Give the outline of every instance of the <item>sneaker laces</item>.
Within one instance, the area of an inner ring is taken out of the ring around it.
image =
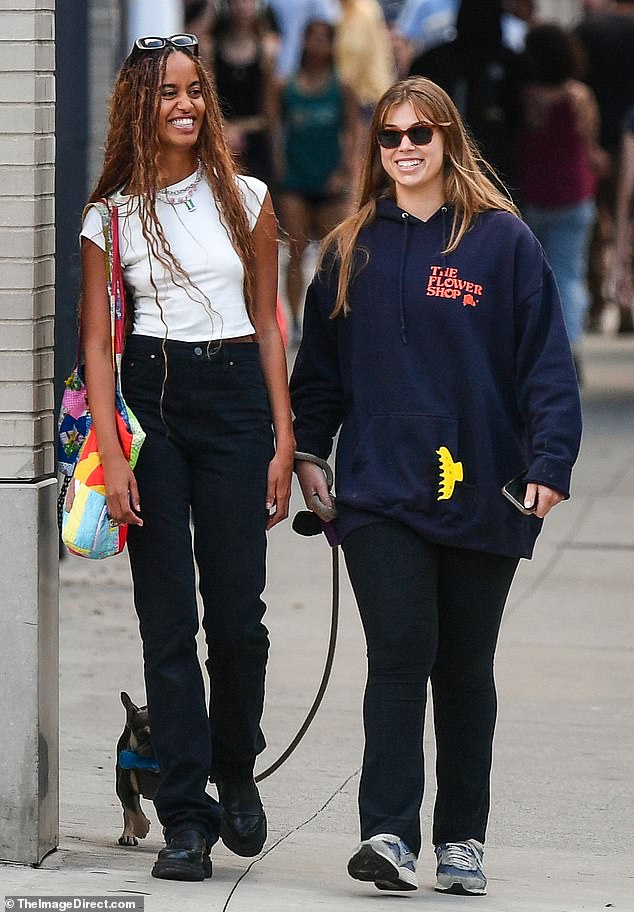
[[[447,843],[437,847],[437,852],[439,864],[448,865],[461,870],[471,870],[480,868],[480,859],[477,854],[475,849],[469,842],[464,843]]]

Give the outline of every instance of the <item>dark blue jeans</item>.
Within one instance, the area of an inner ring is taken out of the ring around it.
[[[265,746],[260,727],[268,649],[268,632],[263,624],[267,512],[265,506],[267,471],[273,448],[270,412],[256,343],[225,343],[215,354],[211,345],[167,342],[167,377],[160,339],[132,335],[128,340],[122,370],[124,396],[147,434],[135,471],[139,489],[143,527],[130,527],[128,540],[135,601],[143,644],[145,680],[153,743],[163,776],[154,804],[168,840],[181,829],[194,828],[204,833],[210,845],[217,841],[220,816],[219,804],[205,791],[209,776],[236,781],[251,777],[256,755]],[[203,606],[202,623],[206,639],[211,696],[207,708],[202,671],[195,646],[199,620],[196,598],[195,564]]]
[[[365,747],[359,797],[362,839],[385,832],[400,836],[417,856],[421,845],[420,812],[424,786],[423,734],[428,680],[431,679],[434,708],[437,789],[432,836],[434,844],[474,838],[484,843],[489,807],[489,785],[497,704],[493,672],[493,661],[504,604],[518,563],[515,558],[432,544],[402,524],[386,521],[358,529],[344,538],[343,547],[367,642],[368,674],[364,703]]]

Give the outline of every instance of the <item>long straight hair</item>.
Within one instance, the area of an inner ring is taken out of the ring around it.
[[[445,201],[454,211],[450,233],[444,253],[449,253],[455,250],[479,213],[492,209],[503,210],[519,216],[518,210],[491,166],[484,160],[465,128],[459,113],[449,95],[431,80],[421,77],[412,77],[398,82],[388,89],[377,103],[369,130],[367,149],[361,176],[358,210],[347,218],[327,235],[321,245],[320,266],[326,253],[334,253],[339,265],[338,291],[332,317],[348,313],[347,292],[351,281],[359,231],[375,219],[377,202],[381,198],[396,198],[395,183],[382,166],[376,135],[382,128],[392,107],[403,102],[409,102],[420,119],[435,126],[442,131],[444,142],[443,172]]]

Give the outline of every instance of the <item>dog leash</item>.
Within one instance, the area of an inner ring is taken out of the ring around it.
[[[332,548],[331,569],[332,584],[331,591],[331,616],[328,649],[324,668],[317,693],[305,719],[292,741],[274,763],[255,776],[255,781],[260,782],[276,772],[298,747],[314,719],[321,705],[331,676],[337,641],[339,614],[339,546],[335,544]],[[298,512],[293,521],[293,530],[306,536],[318,535],[323,531],[321,523],[315,513],[307,510]],[[325,460],[308,453],[295,452],[295,460],[310,462],[320,467],[325,474],[328,490],[332,489],[334,479],[331,467]],[[333,519],[336,514],[334,508],[328,508],[332,513]]]

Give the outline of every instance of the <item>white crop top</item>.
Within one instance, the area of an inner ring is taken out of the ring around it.
[[[121,262],[126,282],[134,291],[135,307],[133,333],[188,342],[226,339],[252,334],[255,330],[247,314],[243,289],[243,265],[221,220],[211,189],[204,177],[197,186],[192,197],[196,209],[189,210],[185,204],[172,204],[157,198],[156,212],[173,253],[191,280],[191,284],[176,274],[179,284],[175,284],[169,272],[151,253],[143,235],[138,210],[138,198],[116,193],[110,199],[119,209],[119,233]],[[255,177],[240,176],[238,180],[251,230],[255,227],[268,187]],[[88,238],[101,248],[105,247],[99,214],[94,207],[86,213],[80,236]],[[195,177],[195,173],[168,188],[175,193],[188,187]],[[161,309],[157,306],[151,276],[157,286]]]

